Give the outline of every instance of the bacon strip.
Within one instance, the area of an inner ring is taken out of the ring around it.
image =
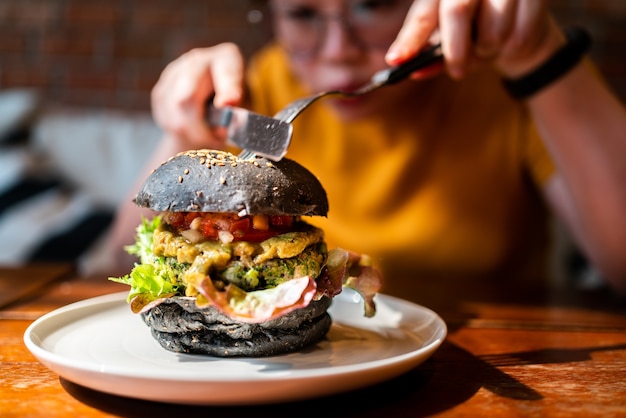
[[[211,305],[229,317],[247,323],[261,323],[282,316],[294,310],[308,306],[316,292],[317,287],[315,281],[309,276],[293,279],[281,284],[274,288],[250,292],[246,292],[233,284],[229,284],[224,291],[220,291],[215,288],[211,279],[207,276],[199,285],[198,290],[207,300],[207,305]],[[203,306],[198,303],[199,308]]]

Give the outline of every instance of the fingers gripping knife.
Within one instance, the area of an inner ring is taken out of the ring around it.
[[[286,153],[291,140],[293,128],[291,124],[296,117],[312,103],[318,99],[329,95],[356,96],[365,94],[379,87],[396,83],[404,79],[417,70],[424,68],[442,59],[441,46],[437,44],[426,49],[405,63],[377,72],[366,85],[354,91],[348,92],[338,90],[321,92],[295,101],[289,104],[273,117],[264,116],[241,108],[233,107],[226,107],[220,108],[210,105],[208,111],[208,121],[210,125],[226,127],[229,143],[243,149],[240,158],[252,158],[256,155],[260,155],[275,161],[282,159]]]

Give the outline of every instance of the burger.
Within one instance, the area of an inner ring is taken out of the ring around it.
[[[375,312],[374,296],[380,287],[381,276],[368,257],[337,248],[328,250],[322,230],[306,222],[306,217],[327,215],[329,205],[325,190],[314,175],[295,161],[284,158],[277,162],[260,157],[241,159],[231,153],[215,150],[192,150],[177,155],[164,162],[150,174],[134,199],[135,204],[156,212],[151,219],[144,218],[137,228],[136,243],[124,249],[140,259],[128,275],[110,280],[130,285],[128,301],[133,312],[139,313],[162,348],[175,352],[227,357],[261,357],[294,352],[324,339],[333,321],[327,311],[334,297],[345,287],[351,287],[362,295],[365,316],[373,316]]]

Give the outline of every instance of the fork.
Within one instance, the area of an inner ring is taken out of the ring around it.
[[[241,160],[250,160],[256,158],[256,154],[255,152],[250,150],[244,149],[237,155],[237,158]]]
[[[297,116],[314,102],[321,98],[332,95],[340,95],[346,97],[353,97],[363,95],[383,86],[394,84],[404,79],[414,72],[437,62],[442,59],[441,44],[435,44],[426,49],[411,59],[399,65],[382,70],[374,74],[369,82],[365,85],[356,90],[352,91],[333,90],[320,92],[316,94],[299,99],[292,102],[275,114],[273,118],[288,123],[292,123]],[[242,159],[253,159],[255,155],[253,151],[243,150],[238,157]]]
[[[340,95],[346,97],[353,97],[368,93],[382,86],[394,84],[404,79],[417,70],[432,64],[442,59],[441,46],[439,43],[430,47],[409,60],[397,66],[388,68],[380,71],[374,74],[369,83],[354,91],[347,91],[335,90],[322,92],[296,100],[290,103],[284,108],[274,115],[274,118],[291,124],[295,118],[305,109],[314,102],[323,97],[331,95]]]

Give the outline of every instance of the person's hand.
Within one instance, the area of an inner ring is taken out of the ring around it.
[[[236,45],[229,43],[224,43],[208,48],[199,48],[191,50],[169,64],[162,73],[151,94],[152,113],[157,124],[170,136],[191,148],[196,147],[222,148],[224,141],[224,137],[208,126],[205,117],[206,101],[214,95],[213,102],[216,106],[239,105],[243,97],[244,66],[242,54]]]
[[[471,64],[477,60],[489,60],[506,77],[515,78],[535,68],[552,55],[564,42],[562,34],[551,18],[544,0],[415,0],[408,13],[405,22],[396,39],[389,49],[385,59],[391,65],[396,65],[413,56],[434,37],[440,38],[446,67],[449,74],[455,78],[461,78],[466,74]]]

